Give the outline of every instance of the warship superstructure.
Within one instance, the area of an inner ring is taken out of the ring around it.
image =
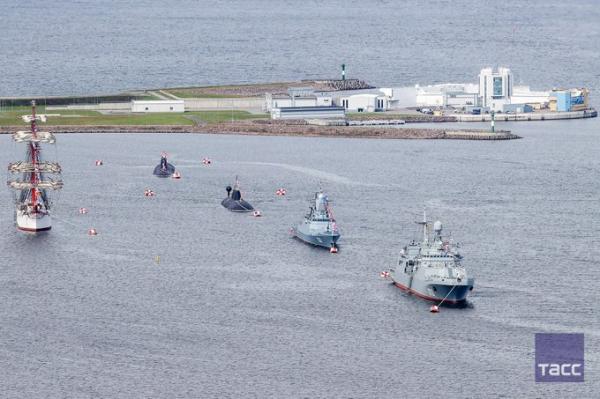
[[[436,221],[433,225],[433,237],[430,237],[428,229],[429,225],[424,214],[423,222],[418,223],[423,226],[423,242],[417,242],[413,241],[402,249],[397,265],[389,270],[389,276],[397,287],[420,298],[442,304],[456,304],[465,302],[474,285],[474,278],[468,276],[466,270],[461,263],[463,258],[458,251],[458,247],[442,237],[442,222]]]
[[[36,103],[32,100],[32,114],[22,116],[23,120],[30,124],[30,131],[18,131],[12,135],[14,142],[26,144],[26,153],[25,160],[8,164],[8,172],[21,177],[13,179],[9,178],[7,185],[15,191],[15,219],[16,225],[19,230],[30,232],[37,232],[51,229],[51,219],[50,212],[52,204],[50,196],[50,190],[60,190],[64,183],[60,180],[61,166],[57,163],[42,160],[42,143],[49,144],[55,144],[56,140],[52,133],[38,131],[37,125],[38,121],[46,122],[46,116],[36,114]]]
[[[341,236],[331,209],[327,195],[321,191],[315,193],[314,202],[311,206],[308,213],[302,222],[292,229],[294,236],[307,243],[323,247],[330,248],[330,252],[337,252],[337,242]]]

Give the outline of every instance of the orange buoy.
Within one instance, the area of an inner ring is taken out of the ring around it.
[[[433,313],[438,313],[439,311],[439,307],[436,305],[432,305],[430,308],[430,312]]]
[[[92,228],[91,227],[88,231],[88,235],[92,236],[96,236],[97,234],[97,233],[96,229]]]
[[[332,246],[330,249],[330,253],[334,254],[337,253],[338,253],[338,248],[336,246]]]

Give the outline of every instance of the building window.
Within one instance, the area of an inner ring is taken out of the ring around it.
[[[145,107],[145,111],[148,111],[150,109],[147,107]]]
[[[493,80],[493,96],[497,97],[501,97],[503,94],[502,81],[502,77],[494,77]]]
[[[173,111],[173,107],[170,107],[170,110]]]

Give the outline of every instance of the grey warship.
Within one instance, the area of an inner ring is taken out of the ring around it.
[[[293,235],[304,242],[318,246],[329,248],[331,252],[337,252],[337,242],[340,238],[340,234],[338,229],[330,207],[328,197],[322,192],[315,193],[314,204],[310,208],[309,212],[301,223],[292,229]]]
[[[464,304],[474,285],[474,278],[468,276],[466,270],[461,264],[463,258],[458,251],[457,246],[453,246],[449,241],[445,241],[442,235],[442,222],[436,221],[433,225],[434,234],[431,241],[428,232],[428,223],[424,213],[424,220],[418,224],[423,225],[423,241],[419,243],[413,241],[402,250],[397,266],[389,270],[389,276],[397,287],[420,298],[442,304]]]
[[[233,212],[249,212],[254,210],[253,206],[243,199],[242,198],[238,180],[236,176],[236,180],[233,188],[230,186],[226,186],[227,196],[222,202],[222,206]]]

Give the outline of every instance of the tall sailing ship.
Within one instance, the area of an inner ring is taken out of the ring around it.
[[[11,163],[7,166],[9,173],[21,176],[7,181],[8,186],[15,191],[16,225],[19,230],[30,232],[37,232],[51,229],[51,221],[50,210],[52,205],[49,190],[60,190],[64,183],[60,180],[61,166],[57,163],[42,160],[42,149],[41,144],[55,144],[56,139],[52,133],[38,131],[37,125],[38,121],[46,122],[46,115],[37,115],[35,101],[32,101],[32,114],[22,116],[23,120],[30,124],[30,131],[18,131],[13,134],[13,140],[17,143],[23,143],[27,146],[25,160]]]

